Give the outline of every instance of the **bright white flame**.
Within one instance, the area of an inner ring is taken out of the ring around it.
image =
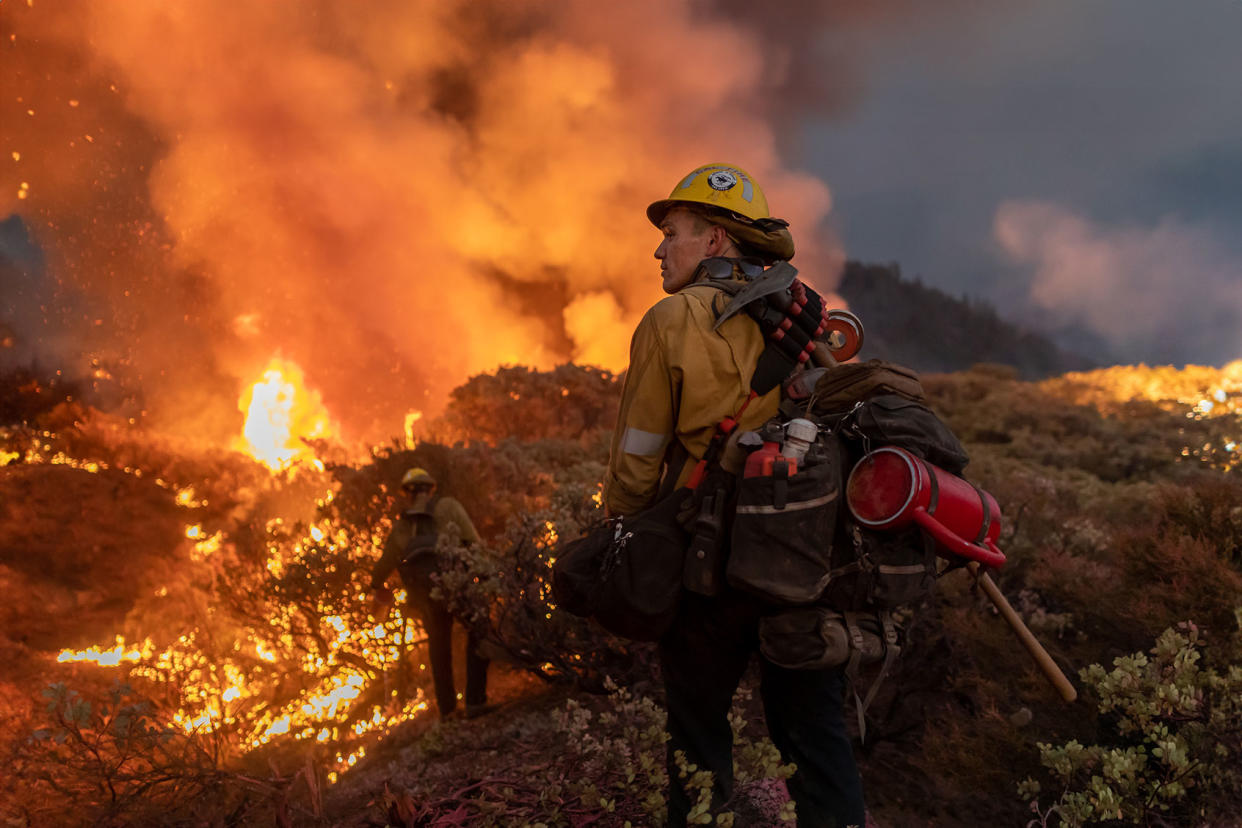
[[[297,364],[274,357],[263,373],[262,378],[247,389],[239,402],[239,408],[246,416],[242,437],[235,445],[275,471],[296,463],[305,463],[322,469],[322,463],[316,459],[306,440],[336,437],[336,429],[325,408],[319,393],[305,387],[303,373]]]

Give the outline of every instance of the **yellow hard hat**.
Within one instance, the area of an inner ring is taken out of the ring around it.
[[[420,485],[428,485],[432,486],[436,485],[436,481],[425,469],[416,467],[406,471],[402,479],[401,484],[402,488],[409,488]]]
[[[658,226],[670,209],[682,203],[703,205],[731,213],[742,219],[755,220],[771,217],[765,195],[751,176],[739,167],[729,164],[713,163],[698,167],[681,180],[666,199],[654,202],[647,208],[647,214],[652,223]]]

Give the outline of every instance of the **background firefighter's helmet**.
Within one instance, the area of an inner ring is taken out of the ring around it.
[[[654,202],[647,209],[647,217],[658,227],[672,208],[679,206],[689,207],[701,213],[711,222],[722,226],[740,247],[744,255],[755,256],[769,262],[791,259],[794,253],[793,241],[786,221],[771,216],[766,196],[751,176],[739,167],[727,164],[714,163],[701,166],[692,171],[674,187],[668,198]]]
[[[435,486],[436,482],[429,472],[422,468],[411,468],[405,472],[401,482],[402,489],[411,489],[417,486]]]

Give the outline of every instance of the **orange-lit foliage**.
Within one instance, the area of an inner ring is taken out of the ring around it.
[[[603,369],[566,364],[549,371],[535,371],[523,366],[503,367],[494,372],[476,375],[452,391],[449,408],[438,421],[428,426],[429,432],[447,442],[463,439],[482,440],[493,445],[509,438],[527,441],[549,438],[564,440],[589,439],[612,426],[620,396],[621,384],[618,377]]]
[[[200,459],[173,460],[162,450],[119,443],[120,455],[145,454],[144,460],[180,482],[155,481],[170,514],[184,514],[178,529],[163,535],[164,551],[131,559],[147,573],[164,568],[165,578],[135,581],[138,593],[121,591],[131,610],[108,631],[75,629],[71,639],[84,642],[48,654],[66,667],[90,663],[123,676],[156,702],[152,719],[229,766],[250,766],[266,757],[307,751],[330,782],[361,759],[384,731],[424,712],[425,668],[412,660],[422,635],[419,625],[398,611],[383,620],[371,616],[367,599],[368,573],[396,510],[391,494],[406,467],[417,464],[434,469],[444,491],[454,491],[497,545],[476,550],[476,566],[511,548],[507,536],[531,550],[531,600],[498,605],[499,643],[543,639],[537,655],[525,659],[531,669],[552,679],[592,674],[597,685],[609,650],[590,638],[577,656],[557,649],[565,622],[548,618],[545,564],[536,560],[548,550],[549,518],[538,517],[539,537],[526,537],[522,515],[561,515],[553,501],[580,487],[578,511],[590,512],[603,467],[572,441],[490,448],[480,445],[451,449],[426,442],[415,451],[379,449],[368,465],[269,477],[252,475],[246,486],[232,488],[246,464],[234,459],[228,475],[211,474]],[[28,474],[61,469],[88,482],[105,474],[147,478],[139,467],[112,471],[112,449],[89,424],[66,434],[6,432],[5,459]],[[549,405],[572,406],[577,398],[560,390],[596,382],[599,373],[561,369]],[[75,507],[103,505],[88,488]],[[135,807],[129,795],[111,807]],[[490,623],[486,612],[476,621]]]
[[[648,676],[645,649],[620,646],[547,605],[546,572],[553,537],[568,538],[593,515],[607,432],[586,425],[608,419],[598,409],[615,382],[599,373],[565,367],[554,374],[511,369],[472,381],[436,426],[465,442],[452,447],[425,440],[410,452],[402,435],[363,464],[330,467],[327,473],[271,476],[212,460],[179,458],[92,423],[60,433],[6,431],[2,448],[31,476],[56,460],[65,472],[95,481],[107,472],[151,487],[181,519],[166,536],[164,585],[129,599],[126,618],[61,645],[76,652],[95,645],[121,662],[113,669],[53,663],[58,650],[50,650],[42,670],[90,686],[93,669],[124,676],[157,702],[152,714],[161,725],[208,741],[224,769],[312,765],[341,775],[326,797],[373,796],[383,764],[368,764],[384,733],[404,717],[416,717],[425,676],[398,667],[402,648],[416,647],[418,628],[396,616],[381,623],[367,614],[365,573],[393,511],[392,489],[407,465],[424,465],[466,506],[489,543],[457,557],[440,584],[449,599],[509,657],[548,679]],[[1187,401],[1074,401],[1082,382],[1022,384],[1005,369],[984,366],[960,374],[925,378],[931,401],[964,439],[973,457],[967,476],[996,495],[1005,513],[1002,545],[1010,559],[996,579],[1056,658],[1071,670],[1141,648],[1164,628],[1188,617],[1213,630],[1228,622],[1242,585],[1236,559],[1242,542],[1242,488],[1224,438],[1238,427],[1234,393],[1218,373],[1195,380]],[[860,758],[881,823],[1014,824],[1024,818],[1013,784],[1039,767],[1033,741],[1091,740],[1099,725],[1086,704],[1066,709],[1048,690],[1008,631],[958,572],[943,578],[936,600],[915,618],[901,666],[879,691]],[[524,441],[523,405],[560,424],[576,439]],[[1195,401],[1215,395],[1216,386],[1226,389],[1220,412],[1195,417]],[[527,755],[506,758],[508,773],[522,775],[522,762],[538,763],[542,742]],[[1182,449],[1210,442],[1218,450],[1198,455]],[[503,785],[488,794],[503,814]],[[350,762],[369,768],[355,783]],[[510,796],[540,796],[517,784]],[[101,804],[79,792],[84,809]]]
[[[1227,373],[1207,368],[1180,373],[1170,369],[1120,368],[1034,384],[1017,382],[1008,368],[981,366],[965,373],[926,378],[931,399],[971,449],[970,479],[995,494],[1005,514],[1001,544],[1010,560],[995,578],[1067,673],[1145,647],[1164,629],[1189,618],[1223,635],[1231,628],[1242,585],[1236,552],[1242,527],[1242,485],[1229,435],[1239,434],[1238,392]],[[1095,743],[1101,727],[1087,699],[1067,708],[1043,682],[1012,636],[959,575],[942,580],[938,603],[912,630],[919,645],[909,654],[871,748],[880,756],[897,747],[910,769],[909,783],[932,800],[954,791],[930,811],[946,824],[976,820],[1006,824],[1025,821],[1012,797],[1018,769],[1036,776],[1038,763],[1033,741]],[[1157,389],[1150,398],[1124,396],[1159,374],[1180,383],[1181,403]],[[913,741],[899,729],[920,706],[930,719]],[[1195,405],[1224,387],[1225,401],[1211,417],[1195,415]],[[950,697],[927,692],[929,679],[953,690]],[[1210,443],[1216,451],[1196,453],[1188,448]]]

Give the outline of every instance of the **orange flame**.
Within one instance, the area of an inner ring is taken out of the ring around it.
[[[306,387],[302,370],[294,363],[277,357],[270,361],[261,378],[244,392],[239,402],[239,408],[246,416],[243,433],[234,446],[274,470],[301,464],[324,468],[305,440],[338,439],[338,431],[325,408],[319,393]]]
[[[280,351],[306,368],[345,433],[375,442],[389,440],[412,405],[434,416],[451,390],[471,376],[507,363],[549,368],[569,360],[619,371],[627,365],[630,334],[646,309],[662,297],[654,250],[660,238],[644,210],[698,164],[721,158],[741,164],[760,181],[775,212],[798,228],[798,266],[803,277],[830,285],[842,256],[830,234],[818,230],[832,203],[825,183],[780,161],[776,93],[798,88],[795,39],[851,15],[794,3],[813,26],[782,26],[775,42],[740,3],[723,3],[730,13],[690,0],[606,4],[586,2],[491,3],[497,20],[465,1],[359,4],[341,0],[305,5],[294,0],[233,4],[224,16],[217,1],[3,4],[5,11],[5,104],[34,112],[0,120],[1,170],[0,217],[16,211],[47,256],[47,274],[91,295],[100,321],[43,337],[85,354],[118,355],[115,385],[141,385],[146,425],[200,439],[232,441],[218,430],[234,401],[203,395],[241,360]],[[190,280],[203,297],[203,311],[170,320],[160,286]],[[691,44],[707,43],[726,60],[682,61],[675,73],[667,65]],[[29,296],[18,312],[41,313]]]
[[[422,419],[423,415],[421,411],[414,410],[407,413],[404,419],[404,430],[406,442],[406,448],[412,450],[418,447],[418,440],[415,435],[414,428],[416,423]]]

